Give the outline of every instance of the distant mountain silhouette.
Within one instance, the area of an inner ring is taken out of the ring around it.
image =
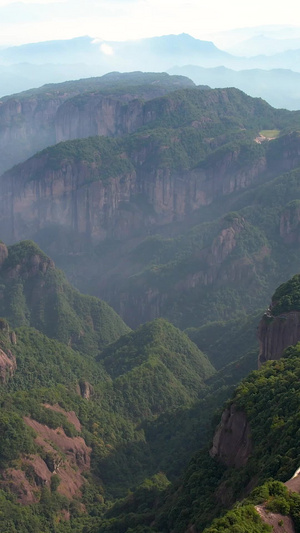
[[[269,70],[257,69],[253,69],[237,71],[224,67],[208,68],[201,67],[194,65],[188,65],[181,67],[175,67],[169,70],[169,74],[179,74],[187,76],[197,84],[206,84],[213,88],[237,87],[253,97],[260,97],[266,100],[273,106],[279,108],[286,108],[292,110],[300,109],[300,73],[285,69],[275,69]]]
[[[133,71],[145,71],[160,72],[189,65],[204,69],[213,69],[224,67],[232,71],[212,71],[208,73],[201,72],[201,80],[195,72],[188,74],[195,82],[216,87],[236,86],[253,96],[261,96],[275,106],[295,109],[299,107],[298,77],[293,72],[300,72],[300,43],[298,49],[281,51],[286,45],[287,39],[279,39],[263,35],[250,35],[250,40],[235,45],[238,49],[239,57],[221,50],[210,41],[197,39],[187,34],[183,33],[178,35],[169,35],[122,42],[116,41],[104,41],[85,36],[67,40],[48,41],[11,47],[0,50],[1,95],[11,94],[47,83],[55,83],[73,79],[100,76],[112,71],[128,72]],[[241,57],[243,50],[249,55],[249,45],[257,55],[250,57]],[[290,42],[295,47],[300,40],[292,32]],[[274,50],[280,50],[280,53],[269,55],[274,44]],[[247,34],[240,33],[237,38]],[[273,69],[285,69],[278,72]],[[261,72],[271,70],[275,72]]]

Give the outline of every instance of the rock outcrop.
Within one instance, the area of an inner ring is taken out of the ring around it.
[[[233,404],[223,412],[220,423],[216,430],[213,440],[213,445],[210,451],[210,455],[217,458],[227,466],[230,467],[234,466],[238,468],[244,466],[247,462],[252,450],[252,445],[250,427],[244,412],[237,410],[234,404]]]
[[[70,499],[81,495],[80,490],[85,481],[82,474],[90,469],[90,460],[91,448],[87,446],[82,436],[68,437],[62,427],[54,429],[38,422],[29,417],[24,417],[24,422],[36,432],[35,442],[43,452],[42,454],[29,455],[21,457],[22,469],[17,467],[9,468],[3,471],[0,486],[7,488],[16,495],[19,502],[23,504],[30,504],[39,501],[41,488],[47,485],[50,489],[53,475],[59,477],[58,492]],[[58,405],[53,405],[46,404],[44,407],[64,414],[80,433],[81,427],[80,423],[74,412],[67,412]]]
[[[8,322],[4,319],[0,319],[0,384],[5,384],[14,374],[17,368],[17,364],[15,356],[9,348],[11,344],[14,345],[17,343],[17,338],[15,332],[10,330]],[[1,253],[6,246],[0,243],[0,257]],[[1,259],[0,261],[0,269],[1,267]],[[0,295],[1,298],[1,292]]]
[[[6,383],[13,375],[17,367],[16,359],[15,357],[10,350],[6,350],[6,352],[4,352],[1,348],[0,351],[0,384],[2,383]]]
[[[4,243],[0,242],[0,269],[1,267],[6,259],[7,259],[8,255],[8,251],[7,247]]]
[[[262,505],[256,505],[255,508],[263,522],[271,527],[272,533],[297,533],[293,522],[290,516],[286,516],[279,513],[275,513],[271,512]]]
[[[85,380],[81,379],[76,389],[78,394],[79,395],[83,398],[89,400],[94,391],[93,388],[90,383],[89,383]]]
[[[300,341],[300,311],[290,311],[292,312],[283,313],[277,316],[265,314],[260,323],[258,329],[258,335],[260,346],[259,357],[258,362],[259,366],[269,360],[275,360],[280,358],[283,352],[287,347],[295,344]]]

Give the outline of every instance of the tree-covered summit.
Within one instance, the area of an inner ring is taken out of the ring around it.
[[[287,313],[291,311],[300,311],[300,274],[297,274],[288,281],[280,285],[277,289],[273,295],[272,300],[272,310],[271,308],[272,315],[276,316],[283,313]]]
[[[0,305],[0,315],[6,318],[10,323],[12,327],[27,326],[32,326],[47,335],[90,355],[95,355],[106,345],[115,340],[121,335],[130,330],[117,314],[104,302],[94,297],[83,295],[69,284],[61,270],[56,269],[54,263],[32,241],[23,241],[7,248],[7,255],[2,261],[0,268],[1,300]]]

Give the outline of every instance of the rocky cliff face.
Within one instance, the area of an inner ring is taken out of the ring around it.
[[[196,209],[209,204],[218,197],[236,192],[247,187],[258,179],[266,164],[264,158],[249,165],[241,171],[235,168],[235,162],[230,153],[226,154],[218,168],[211,167],[207,170],[201,169],[181,171],[170,168],[149,168],[148,161],[151,160],[153,147],[149,147],[132,153],[130,157],[125,153],[122,157],[128,161],[128,167],[133,169],[117,176],[103,179],[101,167],[94,163],[63,159],[54,167],[51,161],[51,153],[38,155],[3,175],[0,180],[0,218],[3,238],[8,242],[35,237],[39,231],[56,226],[72,232],[76,239],[97,243],[108,237],[123,238],[139,230],[147,234],[151,227],[182,220]]]
[[[223,412],[220,424],[217,428],[213,440],[213,445],[210,451],[210,456],[219,458],[227,467],[241,467],[245,465],[251,453],[252,447],[250,428],[245,413],[237,410],[233,403],[232,405]]]
[[[2,472],[2,479],[0,486],[7,488],[16,495],[18,501],[24,504],[32,504],[39,500],[41,489],[45,486],[50,487],[52,478],[55,474],[59,479],[58,492],[69,499],[81,497],[81,487],[85,484],[85,479],[82,474],[90,469],[90,460],[91,448],[87,446],[82,436],[68,437],[62,427],[53,429],[28,417],[24,417],[24,422],[36,432],[35,442],[42,451],[41,455],[36,454],[22,457],[21,461],[22,467],[9,468]],[[62,412],[80,433],[81,428],[80,423],[74,412],[66,412],[58,406],[45,405],[47,408]]]
[[[14,374],[17,367],[16,357],[12,352],[10,348],[13,344],[14,346],[17,342],[17,338],[15,332],[10,330],[8,323],[5,319],[0,319],[0,384],[5,384]],[[6,248],[2,243],[0,246],[0,266],[1,264],[1,251]]]
[[[162,74],[157,74],[155,79],[150,75],[139,73],[134,73],[125,75],[110,75],[110,84],[104,77],[54,85],[50,85],[44,88],[25,92],[0,101],[0,174],[14,165],[26,159],[42,149],[64,140],[87,137],[94,135],[117,136],[132,132],[153,118],[150,113],[144,109],[144,103],[148,100],[165,94],[170,91],[185,87],[193,87],[193,82],[187,78]],[[120,88],[117,94],[114,94],[117,82]],[[108,94],[111,86],[112,94]]]
[[[0,350],[0,385],[1,383],[5,383],[9,380],[8,379],[12,377],[17,367],[16,361],[15,357],[9,349],[5,353],[1,348]]]
[[[55,144],[56,140],[55,133],[55,118],[57,110],[64,100],[68,98],[66,94],[40,101],[38,98],[30,98],[26,99],[18,98],[12,98],[6,101],[0,101],[0,130],[1,160],[0,171],[1,173],[15,164],[29,157],[29,156],[47,146]]]
[[[87,98],[81,97],[72,99],[63,103],[58,109],[55,120],[55,130],[56,142],[98,135],[111,136],[118,136],[134,132],[152,118],[150,113],[145,112],[144,107],[144,102],[130,95],[118,96],[91,95]]]
[[[295,344],[300,341],[300,312],[296,311],[291,311],[275,317],[265,315],[260,322],[258,330],[258,336],[260,344],[259,359],[259,366],[269,360],[275,360],[280,358],[283,352],[287,347]]]
[[[94,160],[90,159],[92,154],[78,156],[74,155],[78,147],[69,145],[72,154],[68,156],[68,148],[58,156],[54,148],[39,154],[0,177],[0,216],[2,236],[7,242],[36,237],[40,231],[61,229],[73,235],[72,251],[76,253],[76,243],[84,242],[99,243],[107,237],[121,239],[131,236],[137,231],[148,234],[157,226],[182,221],[194,211],[210,204],[217,199],[239,192],[259,182],[264,177],[269,178],[300,164],[300,137],[288,136],[277,147],[277,163],[275,169],[272,158],[273,150],[244,161],[243,147],[228,148],[216,157],[209,157],[205,163],[189,169],[174,165],[172,158],[168,164],[164,159],[164,150],[170,150],[170,157],[180,141],[175,137],[165,143],[163,138],[153,139],[143,134],[128,144],[122,142],[110,155],[110,163],[103,166],[101,149],[95,151]],[[96,134],[116,136],[132,131],[148,121],[157,118],[160,108],[152,101],[145,104],[137,100],[121,104],[121,99],[96,95],[85,99],[81,109],[77,100],[69,100],[59,108],[56,114],[56,140]],[[298,226],[298,207],[293,206],[283,213],[280,229],[283,238],[295,240]],[[163,106],[171,104],[167,100]],[[193,125],[196,131],[199,125]]]

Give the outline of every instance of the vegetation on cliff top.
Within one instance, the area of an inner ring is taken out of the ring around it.
[[[288,282],[284,283],[278,287],[274,294],[272,298],[272,314],[275,316],[292,311],[300,311],[300,274],[294,276]]]
[[[253,138],[261,130],[267,127],[279,128],[282,132],[292,130],[298,122],[298,114],[281,110],[276,110],[260,99],[253,99],[237,89],[218,89],[205,91],[200,88],[193,88],[171,92],[163,97],[155,98],[145,103],[143,115],[150,118],[137,132],[122,139],[97,138],[79,139],[65,142],[45,149],[33,158],[47,156],[44,166],[56,170],[67,162],[86,163],[90,164],[91,176],[87,179],[92,180],[106,179],[132,172],[135,166],[136,154],[143,150],[147,149],[148,154],[143,164],[144,168],[155,168],[190,169],[200,164],[206,166],[213,160],[214,164],[222,153],[217,151],[221,145],[228,145],[228,151],[234,149],[241,153],[236,164],[242,166],[264,155],[267,146],[254,143]],[[82,95],[74,98],[74,105],[83,99],[88,102],[89,95]],[[41,171],[40,169],[31,179],[40,179]],[[211,153],[210,159],[204,159]]]
[[[87,93],[87,95],[98,93],[118,94],[134,92],[138,94],[150,88],[154,93],[164,89],[167,91],[179,89],[177,87],[190,87],[195,84],[187,77],[178,75],[170,75],[165,73],[132,72],[126,73],[111,72],[100,77],[87,78],[59,83],[46,84],[41,87],[24,91],[13,95],[13,98],[25,99],[30,98],[49,99],[60,95],[64,96],[69,93],[69,98],[74,97],[77,93],[82,94]],[[2,97],[3,102],[11,99],[12,95]]]
[[[258,533],[271,532],[273,527],[263,522],[259,515],[255,506],[262,505],[267,512],[276,513],[280,514],[276,518],[279,526],[283,526],[283,522],[280,518],[280,515],[291,515],[295,526],[295,531],[298,532],[300,524],[300,495],[295,493],[290,493],[285,485],[277,481],[270,481],[257,488],[244,500],[236,504],[232,510],[226,513],[224,517],[214,520],[211,526],[205,529],[203,533],[230,533],[233,531],[239,533]]]

